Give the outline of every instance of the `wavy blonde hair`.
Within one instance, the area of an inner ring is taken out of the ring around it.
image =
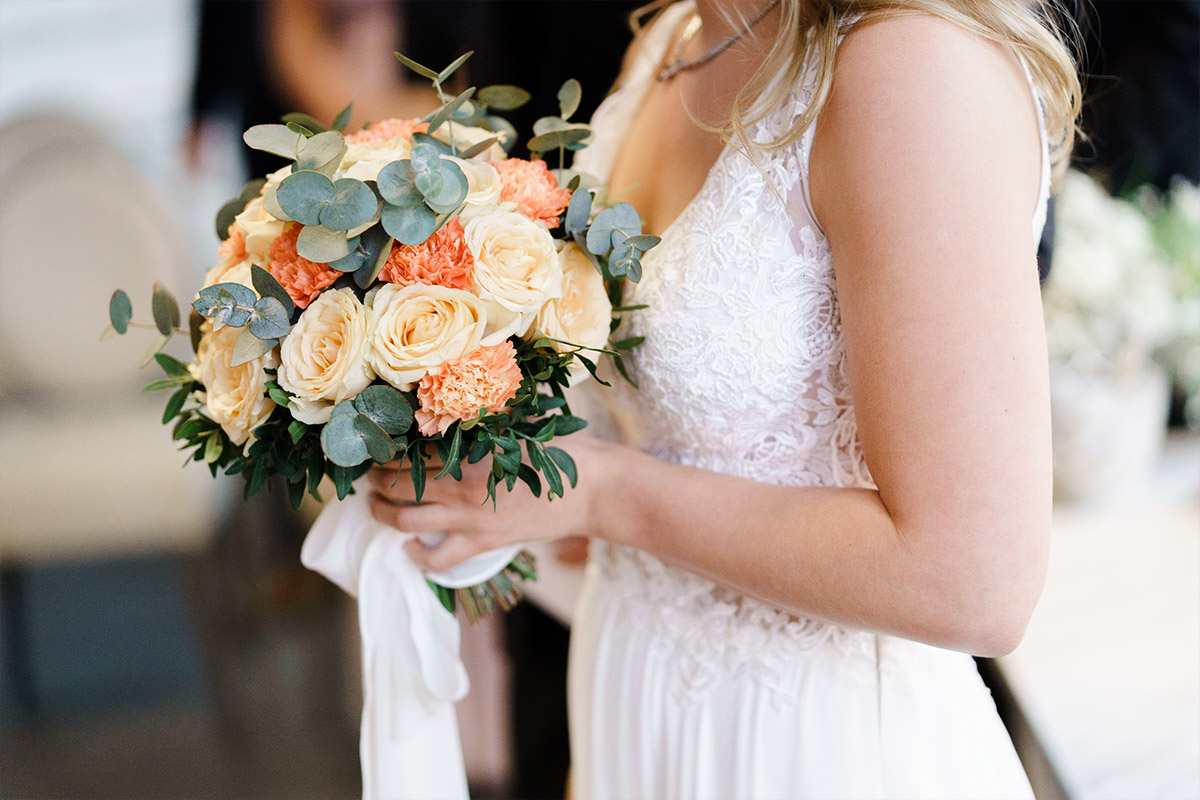
[[[898,14],[921,13],[937,16],[979,37],[1010,47],[1026,65],[1042,102],[1055,186],[1066,171],[1078,132],[1077,123],[1081,106],[1081,89],[1072,50],[1077,48],[1078,32],[1071,17],[1052,0],[780,0],[781,25],[760,67],[734,99],[728,122],[712,129],[744,152],[781,150],[796,142],[815,121],[828,99],[832,85],[838,40],[852,30]],[[790,129],[774,140],[753,143],[746,130],[787,103],[792,87],[808,79],[813,89],[809,104]],[[642,27],[638,22],[679,0],[657,0],[634,14],[635,33]],[[779,63],[785,63],[781,81],[775,81]]]

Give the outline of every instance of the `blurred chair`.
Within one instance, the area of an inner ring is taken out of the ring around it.
[[[139,387],[162,375],[156,364],[139,372],[138,364],[157,333],[138,329],[102,343],[109,296],[117,286],[130,292],[137,320],[149,322],[152,283],[162,282],[186,304],[193,282],[186,262],[188,250],[163,202],[140,177],[136,167],[85,122],[67,117],[38,115],[22,118],[0,128],[0,407],[0,543],[8,665],[15,684],[22,678],[20,575],[28,567],[88,559],[154,553],[199,554],[211,541],[234,498],[230,480],[215,481],[199,464],[183,469],[185,457],[159,422],[166,394],[142,395]],[[190,357],[185,337],[177,337],[171,350],[186,362]]]

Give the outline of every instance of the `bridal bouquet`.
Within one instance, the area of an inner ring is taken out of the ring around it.
[[[433,452],[443,465],[435,477],[461,479],[461,463],[491,459],[488,498],[522,480],[535,495],[559,496],[577,480],[574,462],[551,442],[587,425],[570,412],[563,389],[587,372],[595,376],[597,355],[608,354],[624,374],[619,354],[639,340],[608,341],[617,324],[619,281],[640,277],[640,256],[660,240],[641,233],[639,214],[627,203],[604,207],[597,183],[563,168],[563,151],[583,148],[592,134],[588,126],[568,121],[579,104],[580,86],[572,79],[559,91],[560,116],[539,119],[529,146],[533,159],[508,157],[517,133],[498,113],[522,106],[530,95],[517,87],[498,85],[446,97],[442,86],[471,53],[438,72],[396,54],[407,67],[431,80],[443,104],[424,119],[388,119],[348,133],[349,106],[328,127],[305,115],[289,115],[283,124],[254,126],[243,137],[250,147],[283,156],[292,164],[250,184],[218,213],[219,259],[191,304],[188,329],[195,357],[187,364],[159,351],[181,324],[180,309],[168,291],[156,285],[151,304],[158,337],[150,354],[167,373],[146,390],[173,390],[162,417],[194,461],[246,478],[245,493],[252,496],[273,475],[283,475],[295,506],[327,476],[342,500],[371,465],[408,461],[415,494],[421,497]],[[471,620],[520,598],[516,580],[536,577],[531,557],[521,551],[479,588],[430,584],[448,611],[462,604]],[[110,300],[111,330],[123,335],[132,323],[130,298],[119,289]],[[541,157],[557,150],[560,167],[551,171]]]

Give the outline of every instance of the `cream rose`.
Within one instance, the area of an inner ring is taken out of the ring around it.
[[[545,303],[562,295],[563,274],[554,241],[545,226],[515,212],[497,212],[476,217],[464,224],[464,239],[475,260],[473,276],[475,292],[483,302],[487,316],[487,328],[483,345],[493,345],[512,335],[524,335]]]
[[[356,396],[371,383],[375,375],[367,358],[369,310],[361,304],[350,288],[323,292],[307,307],[281,345],[278,378],[280,386],[295,397],[289,405],[293,417],[308,424],[324,423],[330,419],[333,406]]]
[[[468,191],[465,201],[465,205],[459,215],[463,223],[476,216],[496,210],[500,202],[502,183],[499,173],[492,165],[485,162],[466,160],[450,156],[443,157],[453,162],[461,168],[468,182]]]
[[[563,297],[550,300],[537,315],[531,330],[530,338],[547,337],[558,341],[598,349],[604,347],[609,336],[612,308],[600,273],[577,245],[569,243],[558,253],[564,276]],[[586,373],[582,365],[577,362],[571,368],[572,382]],[[555,343],[554,349],[563,352],[573,349],[568,344]]]
[[[449,144],[452,133],[457,151],[462,152],[477,144],[490,138],[497,137],[496,133],[477,127],[461,125],[448,120],[433,133],[433,137]],[[508,156],[498,141],[476,157],[488,161],[498,161],[503,160]]]
[[[398,136],[380,141],[362,142],[351,142],[347,144],[348,149],[340,165],[341,177],[353,178],[361,181],[376,180],[381,169],[389,163],[410,158],[412,147],[411,141],[407,138]]]
[[[230,365],[235,344],[244,329],[226,326],[215,332],[209,331],[203,335],[198,346],[196,358],[190,367],[191,374],[203,383],[205,390],[205,403],[208,416],[219,424],[235,445],[242,445],[249,437],[251,432],[266,421],[275,407],[265,388],[267,377],[263,370],[277,366],[276,349],[261,357],[235,367]]]
[[[273,216],[265,209],[262,197],[258,196],[251,200],[242,212],[235,217],[236,224],[244,231],[246,252],[251,261],[261,266],[267,266],[270,261],[270,248],[272,243],[283,231],[284,223]]]
[[[247,260],[231,265],[221,263],[208,270],[204,280],[203,289],[218,283],[237,283],[253,290],[253,285],[251,271],[252,261]]]
[[[485,314],[482,303],[470,292],[438,286],[419,284],[407,286],[387,284],[371,298],[370,363],[378,375],[397,388],[407,391],[429,372],[458,359],[478,348],[484,332]]]

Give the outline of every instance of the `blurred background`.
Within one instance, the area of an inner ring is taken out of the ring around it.
[[[469,48],[466,82],[513,83],[532,90],[535,100],[514,122],[521,132],[552,110],[561,80],[577,76],[586,90],[579,118],[591,113],[617,75],[635,3],[624,0],[470,1],[284,0],[256,3],[179,0],[0,0],[0,798],[351,797],[358,795],[358,644],[353,602],[298,563],[299,546],[317,508],[293,512],[279,489],[242,503],[240,482],[188,467],[156,422],[165,397],[138,393],[157,369],[136,369],[151,334],[100,342],[110,292],[120,286],[134,297],[135,318],[147,319],[151,286],[160,281],[183,299],[216,257],[215,211],[249,179],[278,166],[241,146],[241,131],[295,109],[328,120],[353,98],[355,125],[389,116],[419,116],[434,105],[428,90],[408,80],[390,54],[396,49],[438,69]],[[1200,2],[1100,0],[1077,10],[1086,42],[1087,133],[1043,244],[1046,319],[1052,359],[1056,502],[1051,568],[1045,595],[1023,645],[1005,660],[980,662],[1041,797],[1200,797],[1200,285]],[[546,578],[533,599],[507,618],[464,631],[463,650],[474,685],[459,710],[473,796],[562,797],[566,771],[564,656],[579,555],[545,550]]]

